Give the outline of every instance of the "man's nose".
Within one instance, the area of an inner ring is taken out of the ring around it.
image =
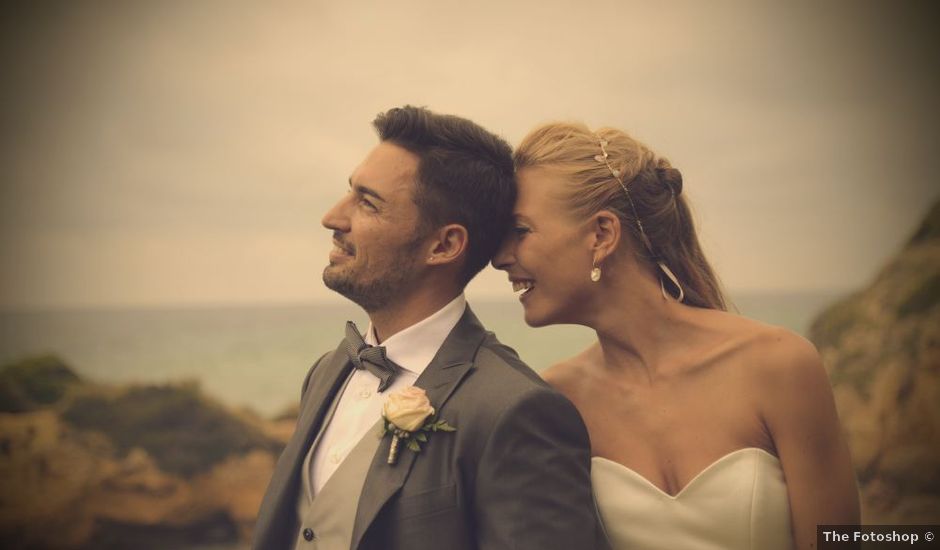
[[[343,232],[348,232],[350,228],[349,216],[346,213],[345,205],[348,195],[345,195],[325,213],[320,223],[328,229]]]

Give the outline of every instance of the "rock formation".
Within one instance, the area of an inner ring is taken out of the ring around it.
[[[813,324],[809,336],[818,347],[831,378],[840,417],[848,437],[861,489],[863,522],[871,524],[940,524],[940,205],[938,201],[918,230],[898,255],[885,266],[869,287],[831,306]]]
[[[195,384],[115,388],[84,384],[58,359],[46,357],[0,368],[0,409],[18,411],[0,413],[0,547],[5,549],[128,548],[182,548],[198,544],[232,543],[249,540],[256,513],[279,452],[290,433],[293,418],[270,423],[248,413],[231,411],[202,395]]]

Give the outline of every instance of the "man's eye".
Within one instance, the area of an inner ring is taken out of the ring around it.
[[[526,227],[522,226],[516,226],[513,228],[513,232],[518,235],[523,235],[531,231],[530,230],[530,229]]]
[[[376,206],[367,199],[365,198],[359,198],[359,203],[364,207],[373,211],[377,210]]]

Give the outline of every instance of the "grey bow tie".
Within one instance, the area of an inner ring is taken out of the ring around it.
[[[366,343],[353,322],[348,321],[346,325],[346,338],[344,344],[346,353],[356,369],[365,369],[381,380],[377,391],[381,393],[391,384],[401,367],[387,358],[384,346],[373,346]]]

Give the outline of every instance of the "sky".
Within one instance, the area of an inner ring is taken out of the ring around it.
[[[706,254],[731,292],[847,291],[867,284],[905,241],[940,194],[936,185],[940,64],[927,2],[718,2],[544,1],[459,3],[450,1],[346,2],[265,2],[211,1],[121,2],[115,1],[4,2],[0,58],[4,81],[0,96],[0,309],[164,306],[239,303],[306,303],[341,299],[323,287],[320,277],[330,246],[330,233],[319,224],[323,213],[346,191],[348,175],[377,141],[370,122],[378,112],[407,103],[468,117],[516,144],[535,125],[556,119],[625,129],[681,170]],[[511,291],[503,273],[488,268],[469,287],[471,297],[507,299]]]

